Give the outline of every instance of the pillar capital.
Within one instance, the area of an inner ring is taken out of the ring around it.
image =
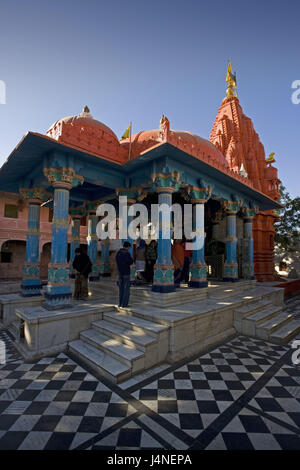
[[[255,217],[259,210],[257,207],[253,208],[242,207],[241,210],[242,215],[244,219],[253,219]]]
[[[40,204],[47,201],[51,196],[49,193],[47,193],[45,189],[40,187],[37,187],[33,188],[20,188],[19,192],[21,197],[26,200],[30,203],[33,203]]]
[[[212,193],[212,189],[211,186],[205,187],[206,188],[201,188],[194,186],[189,186],[187,191],[188,191],[189,196],[192,203],[197,204],[203,203],[202,204],[206,203],[208,199],[210,199]]]
[[[73,207],[69,208],[69,214],[72,218],[73,219],[80,219],[86,215],[86,208],[83,206],[79,206],[77,207]]]
[[[133,204],[137,201],[141,201],[147,196],[148,192],[143,186],[136,186],[138,187],[126,188],[116,188],[115,193],[116,191],[116,196],[126,196],[129,204]]]
[[[242,201],[233,201],[225,200],[222,202],[222,206],[225,211],[227,215],[232,215],[238,213],[242,205]]]
[[[180,173],[177,171],[169,172],[168,168],[164,168],[161,173],[154,173],[151,175],[152,185],[153,190],[158,193],[162,193],[165,192],[170,193],[177,192],[179,189],[181,184],[180,177]]]
[[[89,215],[96,215],[97,207],[105,202],[101,200],[96,200],[98,201],[87,201],[85,206],[86,212]]]
[[[59,187],[63,188],[70,189],[84,183],[84,179],[83,176],[77,174],[75,170],[69,166],[65,168],[44,168],[44,174],[50,183],[54,188],[59,188]]]
[[[212,224],[218,224],[222,221],[223,217],[223,212],[221,211],[217,211],[213,216],[212,220]]]

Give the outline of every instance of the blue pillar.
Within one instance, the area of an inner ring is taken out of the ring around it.
[[[156,263],[154,266],[154,278],[152,287],[152,291],[164,293],[169,292],[175,292],[174,279],[174,267],[172,263],[171,250],[171,214],[169,211],[169,218],[166,222],[166,230],[169,231],[169,238],[163,238],[162,227],[162,215],[160,211],[159,216],[159,232],[157,252],[158,255]],[[172,194],[174,190],[172,187],[157,187],[158,197],[158,205],[164,204],[171,208],[172,205]]]
[[[98,245],[98,239],[96,229],[98,221],[98,217],[96,214],[96,209],[94,210],[89,210],[88,231],[88,235],[87,239],[88,245],[88,254],[93,264],[91,273],[89,277],[89,281],[94,282],[99,281],[100,275],[99,271],[99,267],[97,263]]]
[[[26,257],[24,267],[24,272],[21,287],[21,295],[26,296],[34,296],[41,295],[40,267],[39,248],[40,226],[40,207],[41,203],[47,201],[51,195],[45,192],[45,188],[21,188],[20,193],[21,197],[27,200],[29,204],[28,215],[28,225],[26,239]]]
[[[70,249],[70,278],[75,278],[75,273],[73,269],[72,265],[75,255],[75,250],[80,247],[80,224],[81,216],[72,216],[71,240]]]
[[[54,184],[54,210],[52,227],[51,261],[48,268],[48,283],[45,296],[46,300],[45,307],[50,310],[64,307],[69,305],[72,297],[69,276],[69,266],[67,262],[68,232],[68,227],[69,195],[70,185],[66,183],[64,184]]]
[[[254,271],[253,248],[253,231],[252,227],[253,219],[257,211],[254,209],[242,208],[243,218],[243,222],[244,232],[242,244],[242,274],[244,279],[250,279],[255,280]]]
[[[109,257],[109,249],[110,243],[109,239],[105,239],[107,240],[101,240],[101,250],[100,269],[100,276],[103,277],[107,277],[111,276],[110,270]]]
[[[21,287],[21,296],[40,296],[42,287],[40,277],[39,241],[40,231],[40,205],[41,201],[29,201],[28,220],[28,225],[26,237],[26,258],[24,266],[24,272]]]
[[[224,265],[224,276],[223,280],[227,282],[237,282],[238,280],[237,248],[236,223],[236,215],[240,208],[241,203],[239,202],[225,201],[226,219],[226,261]]]
[[[204,221],[205,201],[199,200],[193,207],[193,217],[194,229],[196,233],[196,241],[198,250],[194,248],[192,256],[193,256],[192,263],[190,269],[190,274],[189,287],[195,288],[208,287],[207,276],[207,266],[205,262],[205,230]],[[196,212],[198,213],[198,217],[196,217]]]
[[[131,195],[129,190],[127,195],[125,190],[123,190],[121,194],[121,195],[125,196],[126,194],[127,198],[127,204],[126,208],[127,212],[127,229],[128,229],[131,222],[134,218],[134,216],[129,216],[128,213],[130,206],[134,205],[136,201],[137,200],[127,197]],[[129,249],[129,252],[133,259],[133,247],[135,239],[131,238],[128,233],[126,239],[122,239],[122,244],[126,241],[128,241],[131,245]],[[136,273],[135,268],[135,264],[130,265],[130,283],[131,285],[135,285],[135,277]],[[124,209],[125,211],[125,206]]]

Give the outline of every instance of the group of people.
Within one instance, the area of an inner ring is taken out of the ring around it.
[[[139,282],[152,283],[154,275],[154,268],[157,258],[157,241],[152,239],[148,246],[142,238],[138,243],[134,251],[134,258],[130,253],[131,244],[127,241],[124,242],[122,248],[119,249],[116,255],[116,262],[118,270],[119,302],[119,307],[126,308],[128,305],[130,293],[130,268],[135,262],[136,278]],[[80,300],[88,300],[88,277],[92,269],[92,263],[88,255],[79,248],[75,249],[75,257],[73,263],[73,268],[76,272],[75,279],[75,287],[74,298]],[[174,240],[172,247],[172,262],[174,266],[174,282],[175,286],[179,287],[181,282],[188,282],[189,278],[189,269],[192,252],[186,248],[186,241],[180,240]]]

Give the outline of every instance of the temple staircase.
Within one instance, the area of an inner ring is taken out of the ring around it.
[[[94,371],[115,383],[118,383],[128,379],[132,376],[161,362],[166,358],[169,349],[168,332],[169,326],[149,321],[138,317],[128,309],[119,309],[115,308],[110,311],[103,314],[103,319],[93,322],[90,329],[81,332],[79,339],[69,343],[69,351],[74,354],[91,367]]]
[[[252,301],[247,305],[234,309],[234,326],[238,332],[244,335],[280,344],[284,344],[288,341],[300,331],[300,320],[295,318],[293,315],[283,310],[282,305],[275,305],[267,299],[258,300]]]

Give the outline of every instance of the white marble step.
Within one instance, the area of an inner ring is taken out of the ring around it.
[[[295,319],[290,321],[278,329],[273,332],[270,336],[270,340],[279,344],[283,344],[285,343],[294,336],[300,331],[300,321],[299,319]]]
[[[95,329],[90,329],[85,331],[81,332],[80,339],[90,344],[96,348],[100,349],[117,360],[131,367],[135,361],[142,359],[140,368],[143,369],[143,364],[144,352],[130,347],[113,338],[111,338],[101,333]]]
[[[252,302],[244,306],[238,308],[234,310],[234,320],[241,320],[249,315],[255,313],[260,310],[270,307],[273,304],[268,300],[260,300],[258,301]]]
[[[128,379],[131,375],[131,368],[123,363],[119,361],[102,351],[86,343],[81,340],[76,340],[69,343],[69,347],[70,351],[79,356],[80,359],[87,364],[94,370],[98,373],[102,375],[115,383],[119,383],[120,381]]]
[[[256,336],[261,339],[268,340],[273,332],[287,323],[291,321],[293,317],[292,314],[288,314],[288,313],[284,311],[260,324],[258,328],[256,328]]]
[[[246,317],[245,321],[248,321],[253,322],[257,325],[259,325],[264,322],[273,317],[277,314],[282,312],[282,307],[280,306],[270,305],[268,307],[258,311]]]
[[[212,288],[208,290],[208,297],[213,298],[222,298],[242,293],[245,287],[244,286],[240,286],[239,283],[234,283],[231,287],[231,284],[224,288],[224,287],[212,289]]]
[[[130,328],[135,331],[144,333],[151,336],[155,338],[164,330],[168,329],[168,327],[160,324],[156,323],[131,315],[125,313],[113,312],[106,312],[103,316],[104,319],[117,324],[124,327]]]
[[[114,338],[130,346],[143,351],[150,345],[156,342],[155,337],[143,334],[142,334],[130,328],[115,324],[105,320],[99,320],[92,323],[92,327],[112,338]]]
[[[252,337],[256,336],[256,331],[260,324],[266,321],[282,311],[282,307],[278,306],[270,305],[272,306],[265,308],[267,309],[260,310],[253,314],[249,315],[241,321],[242,334],[252,336]]]

